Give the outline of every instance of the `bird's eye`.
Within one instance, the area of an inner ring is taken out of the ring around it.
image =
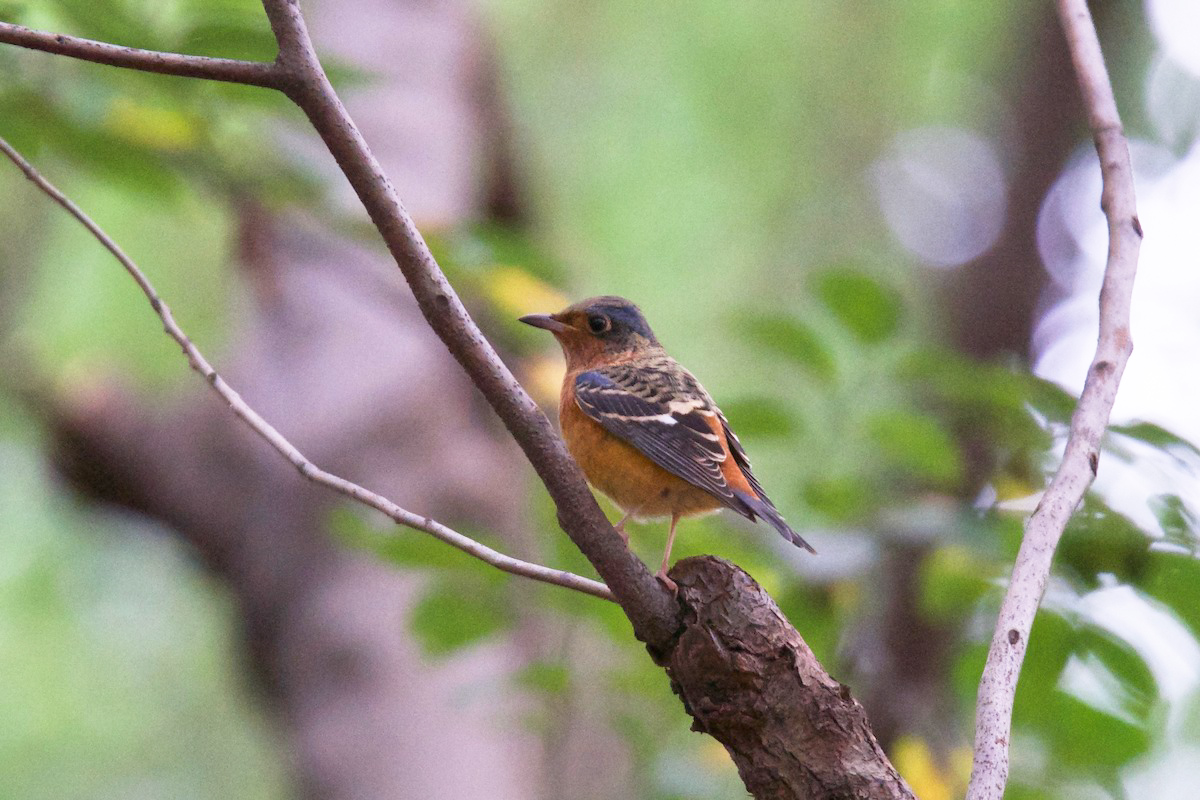
[[[611,322],[608,317],[600,314],[594,314],[588,316],[587,323],[588,327],[591,332],[598,335],[608,331],[611,327]]]

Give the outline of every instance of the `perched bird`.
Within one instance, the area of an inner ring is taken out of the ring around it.
[[[608,296],[587,299],[555,314],[523,316],[519,321],[551,332],[563,348],[567,369],[561,392],[560,421],[564,441],[592,485],[611,498],[626,513],[616,527],[625,537],[624,525],[629,519],[670,518],[669,534],[658,577],[669,587],[675,587],[666,572],[679,518],[713,512],[725,506],[750,519],[764,518],[788,541],[815,553],[812,547],[786,523],[753,474],[745,452],[719,408],[694,376],[664,351],[638,307],[622,297]]]

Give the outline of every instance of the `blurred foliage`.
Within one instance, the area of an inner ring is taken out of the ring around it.
[[[482,223],[431,235],[430,245],[503,349],[517,356],[544,402],[554,403],[560,359],[544,336],[512,321],[590,293],[620,293],[639,301],[664,342],[720,400],[778,506],[822,553],[812,560],[765,530],[720,517],[683,522],[676,556],[715,553],[739,563],[768,589],[835,676],[851,672],[848,640],[877,610],[880,556],[897,537],[929,545],[918,568],[920,612],[952,630],[957,727],[946,740],[969,741],[974,696],[1003,582],[1019,543],[1022,522],[1058,460],[1074,399],[1017,363],[976,365],[937,344],[939,311],[928,283],[892,244],[862,173],[899,129],[938,124],[993,130],[1017,98],[1010,83],[1043,4],[895,3],[693,3],[687,15],[629,0],[596,3],[490,0],[482,6],[495,43],[532,217],[532,231]],[[227,607],[169,545],[139,523],[75,508],[43,472],[41,433],[7,400],[0,408],[0,717],[0,774],[13,796],[282,797],[284,763],[234,679]],[[1122,783],[1199,747],[1200,567],[1196,554],[1200,450],[1166,429],[1146,423],[1115,426],[1106,440],[1099,482],[1066,532],[1018,691],[1012,798],[1121,794]],[[317,171],[283,153],[262,130],[299,124],[283,99],[263,90],[138,74],[0,46],[0,132],[69,192],[150,272],[188,331],[207,352],[222,346],[239,200],[327,211]],[[646,800],[737,797],[741,784],[721,748],[692,733],[662,673],[648,661],[616,606],[555,588],[515,581],[428,537],[341,509],[329,526],[345,542],[428,578],[408,626],[433,658],[448,658],[535,616],[561,635],[563,647],[521,670],[514,686],[544,700],[528,722],[550,739],[562,733],[559,710],[583,695],[627,737]],[[191,379],[134,288],[95,243],[8,170],[0,170],[0,187],[22,213],[0,214],[0,348],[65,383],[111,367],[154,389]],[[271,59],[275,53],[259,4],[245,0],[55,0],[0,3],[0,19],[136,46],[236,58]],[[965,770],[960,747],[904,736],[891,754],[926,800],[960,795]],[[541,561],[586,575],[591,568],[558,530],[552,507],[535,491],[531,517]],[[665,540],[665,525],[632,526],[634,549],[653,564]],[[605,657],[581,664],[567,645],[591,636]],[[1116,490],[1131,473],[1150,477],[1153,493]],[[351,88],[371,79],[331,64],[338,85]],[[332,220],[344,230],[362,230],[361,221]]]
[[[167,537],[135,521],[79,508],[47,472],[34,440],[27,436],[0,439],[0,612],[0,715],[5,721],[0,739],[0,766],[4,796],[48,800],[71,797],[279,798],[287,785],[283,761],[264,719],[256,714],[236,658],[232,622],[234,611]]]
[[[40,374],[64,385],[113,369],[147,389],[162,391],[190,379],[145,300],[107,252],[8,165],[0,173],[9,213],[0,214],[0,365],[0,565],[0,715],[6,720],[0,742],[0,795],[26,798],[103,797],[280,798],[289,792],[286,758],[247,681],[236,637],[236,613],[173,539],[139,521],[78,507],[46,470],[41,432],[7,392]],[[237,201],[246,196],[267,204],[320,202],[320,185],[304,166],[285,159],[260,133],[265,125],[277,126],[286,102],[268,92],[134,73],[1,46],[0,132],[99,222],[149,274],[193,338],[210,352],[219,351],[225,334]],[[135,46],[224,56],[273,58],[260,5],[232,0],[184,0],[169,3],[58,0],[2,5],[0,19]]]

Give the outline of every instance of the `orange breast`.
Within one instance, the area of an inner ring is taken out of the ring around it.
[[[568,448],[593,486],[608,496],[625,511],[641,519],[674,515],[687,516],[714,511],[722,507],[722,503],[709,493],[696,487],[659,466],[630,444],[608,432],[603,426],[586,415],[577,405],[574,398],[574,375],[569,375],[563,386],[560,409],[560,420],[563,436]],[[741,484],[746,482],[740,471],[733,465]]]

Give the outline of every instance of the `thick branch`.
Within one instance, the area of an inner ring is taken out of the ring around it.
[[[968,793],[969,800],[998,800],[1003,796],[1008,774],[1008,748],[1015,691],[1033,620],[1046,586],[1056,546],[1069,519],[1096,475],[1100,446],[1124,368],[1131,353],[1130,304],[1142,232],[1137,216],[1132,169],[1127,145],[1097,37],[1085,0],[1058,0],[1059,15],[1065,31],[1100,160],[1103,183],[1101,204],[1108,219],[1109,243],[1106,269],[1100,295],[1099,342],[1071,426],[1062,464],[1029,521],[999,616],[978,693],[974,765]]]
[[[122,265],[138,285],[163,323],[164,331],[181,347],[191,366],[229,406],[232,412],[293,465],[302,475],[315,483],[326,486],[364,505],[377,509],[398,523],[427,533],[505,572],[572,589],[606,599],[613,599],[611,592],[601,583],[564,571],[526,562],[498,552],[432,519],[409,512],[389,500],[354,483],[320,469],[311,462],[276,429],[247,404],[241,396],[224,381],[175,321],[169,307],[160,297],[144,273],[92,219],[46,179],[1,137],[0,150],[23,171],[27,178],[81,223]]]
[[[865,712],[846,687],[826,673],[794,627],[789,623],[771,598],[741,568],[713,556],[681,560],[670,573],[679,586],[684,613],[683,629],[675,645],[661,657],[675,690],[694,718],[693,728],[716,737],[730,752],[749,791],[760,800],[855,798],[859,800],[915,800],[911,791],[895,771],[872,734]]]
[[[560,525],[598,571],[629,618],[639,639],[654,647],[665,647],[675,631],[678,608],[672,596],[656,581],[642,562],[625,547],[597,504],[580,471],[549,422],[484,337],[440,269],[400,199],[328,81],[313,47],[296,0],[264,0],[264,6],[280,47],[279,63],[289,76],[284,90],[307,116],[360,199],[408,283],[425,318],[488,401],[528,457],[557,506]]]
[[[29,29],[19,25],[0,22],[0,42],[101,64],[175,76],[199,78],[271,88],[280,88],[281,73],[274,63],[256,62],[154,51],[116,45],[87,39]]]

